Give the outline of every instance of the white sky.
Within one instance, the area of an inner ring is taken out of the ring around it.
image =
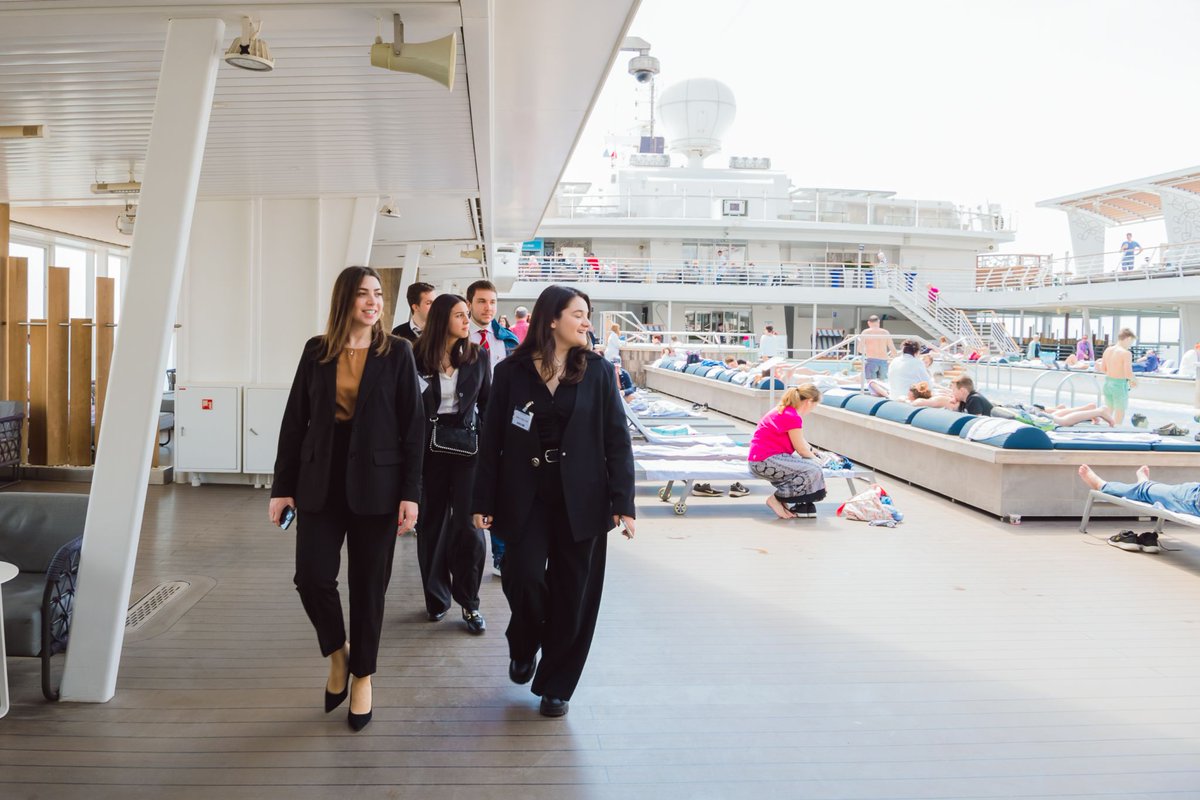
[[[1017,239],[1005,251],[1062,255],[1071,249],[1066,215],[1034,206],[1037,201],[1200,164],[1200,107],[1194,94],[1199,64],[1200,0],[1093,1],[1073,0],[1008,0],[990,3],[936,0],[803,2],[792,0],[644,0],[629,34],[647,39],[662,66],[658,90],[691,77],[715,77],[733,89],[739,111],[721,153],[711,157],[708,166],[725,164],[729,155],[766,156],[797,185],[892,190],[902,197],[949,201],[969,206],[998,201],[1007,215],[1017,213]],[[622,52],[610,76],[564,177],[594,180],[606,174],[605,135],[631,130],[639,93]],[[1106,249],[1115,249],[1127,230],[1147,248],[1166,239],[1161,222],[1109,230]]]

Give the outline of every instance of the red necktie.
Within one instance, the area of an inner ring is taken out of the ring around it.
[[[480,344],[481,348],[490,355],[490,345],[488,341],[487,334],[486,330],[479,330],[480,340],[481,338]]]

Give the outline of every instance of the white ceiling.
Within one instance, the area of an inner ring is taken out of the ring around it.
[[[260,75],[221,64],[200,184],[201,197],[237,196],[419,193],[448,196],[461,204],[479,193],[459,5],[455,0],[414,3],[303,3],[260,0],[250,8],[239,3],[103,2],[96,0],[0,1],[0,124],[46,124],[47,139],[0,142],[0,200],[29,205],[95,199],[88,188],[94,180],[127,181],[131,169],[140,178],[156,94],[158,73],[169,17],[223,17],[229,41],[240,33],[240,14],[247,8],[263,20],[262,34],[276,61],[275,72]],[[389,72],[369,66],[368,52],[377,32],[392,41],[391,11],[404,17],[406,42],[424,41],[459,32],[455,91],[418,76]]]

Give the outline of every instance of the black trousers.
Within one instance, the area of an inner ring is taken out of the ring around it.
[[[569,700],[580,679],[592,641],[600,607],[605,569],[607,535],[577,543],[571,536],[558,468],[540,466],[538,495],[529,519],[512,541],[507,542],[501,583],[512,613],[506,634],[511,658],[524,661],[533,657],[540,648],[543,653],[531,686],[532,693]]]
[[[433,453],[427,449],[423,469],[423,485],[417,541],[418,560],[424,591],[427,613],[436,614],[446,611],[453,600],[467,610],[477,610],[479,606],[479,591],[485,562],[486,548],[483,532],[473,527],[470,510],[477,459]]]
[[[295,583],[305,610],[316,631],[322,655],[327,657],[347,643],[347,633],[337,581],[342,543],[346,543],[348,561],[350,672],[359,678],[375,673],[384,612],[384,599],[391,575],[395,547],[398,512],[381,515],[357,515],[349,509],[345,495],[345,472],[351,423],[339,423],[335,429],[331,480],[326,505],[320,512],[301,512],[297,515]]]

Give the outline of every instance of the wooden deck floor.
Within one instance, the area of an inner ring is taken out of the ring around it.
[[[816,521],[774,522],[764,506],[765,484],[742,500],[693,498],[682,519],[641,486],[638,539],[611,541],[606,595],[592,658],[566,719],[542,719],[530,692],[506,680],[505,609],[497,578],[485,577],[483,603],[490,630],[473,639],[452,615],[438,625],[424,621],[412,538],[399,547],[375,692],[375,721],[360,735],[348,730],[342,710],[326,717],[320,706],[325,668],[291,583],[292,537],[265,524],[266,493],[247,488],[170,486],[151,488],[138,562],[139,580],[210,575],[217,585],[167,632],[125,647],[117,697],[105,705],[42,702],[32,659],[9,659],[15,706],[0,724],[0,798],[256,798],[655,798],[1200,798],[1200,537],[1181,535],[1162,556],[1125,553],[1074,532],[1069,523],[1006,525],[885,478],[909,522],[893,531],[832,518],[846,489],[835,484]]]

